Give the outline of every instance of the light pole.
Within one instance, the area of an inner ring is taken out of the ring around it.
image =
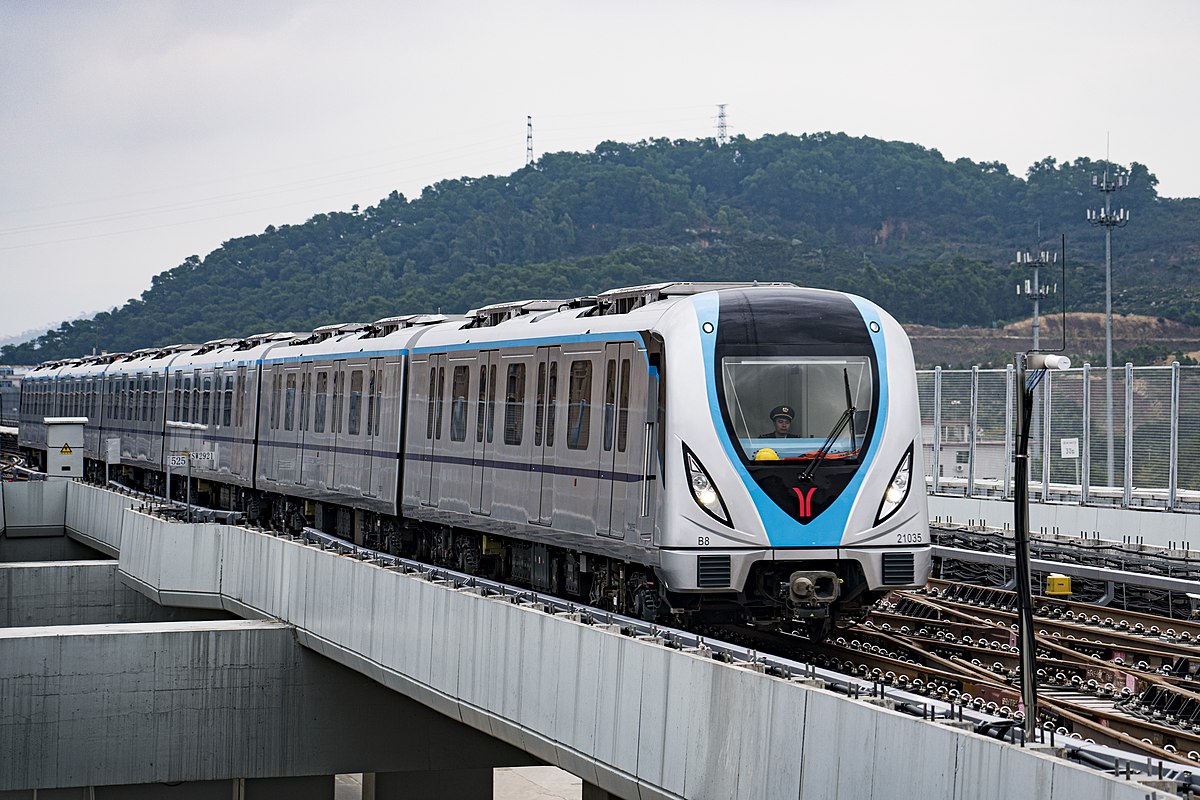
[[[1129,221],[1129,212],[1125,209],[1111,210],[1111,194],[1119,189],[1127,187],[1129,183],[1128,175],[1122,174],[1110,179],[1107,161],[1103,178],[1093,175],[1092,187],[1104,193],[1104,209],[1088,209],[1087,218],[1091,224],[1103,226],[1105,230],[1105,284],[1106,342],[1105,346],[1106,384],[1107,477],[1107,486],[1114,486],[1113,411],[1112,309],[1111,288],[1111,236],[1113,227],[1124,227]]]
[[[1047,369],[1068,369],[1071,360],[1061,355],[1017,352],[1015,356],[1015,384],[1018,392],[1015,419],[1014,459],[1015,463],[1014,534],[1016,549],[1016,591],[1022,703],[1024,707],[1024,730],[1026,743],[1033,743],[1037,724],[1036,648],[1033,624],[1033,604],[1029,546],[1029,506],[1028,501],[1030,424],[1034,402],[1034,390]],[[1027,377],[1027,369],[1033,372]]]

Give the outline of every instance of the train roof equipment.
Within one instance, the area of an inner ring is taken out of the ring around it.
[[[383,318],[374,322],[373,326],[378,329],[377,337],[383,337],[402,329],[413,327],[439,324],[450,320],[452,318],[438,312],[437,314],[419,314],[401,315]]]
[[[795,284],[787,282],[682,282],[677,281],[642,285],[608,290],[595,296],[596,304],[600,314],[624,314],[658,301],[674,297],[689,296],[706,292],[729,289],[752,288],[795,288]]]
[[[558,311],[566,308],[571,301],[567,299],[529,299],[492,304],[469,311],[467,315],[471,320],[466,327],[471,328],[493,327],[514,318],[536,312],[551,311]]]

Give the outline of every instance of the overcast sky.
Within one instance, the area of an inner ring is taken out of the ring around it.
[[[1192,0],[974,3],[961,0],[815,0],[519,2],[286,2],[237,0],[68,2],[0,0],[0,336],[121,305],[147,288],[151,277],[233,237],[260,232],[269,224],[300,223],[315,213],[373,204],[394,189],[416,198],[423,186],[442,178],[509,173],[525,163],[526,115],[533,115],[535,152],[590,149],[604,139],[693,138],[715,135],[717,104],[726,103],[730,134],[833,131],[920,143],[948,157],[1004,161],[1018,176],[1043,156],[1104,158],[1108,135],[1113,161],[1148,164],[1164,196],[1200,196],[1196,47],[1200,37],[1200,4]]]

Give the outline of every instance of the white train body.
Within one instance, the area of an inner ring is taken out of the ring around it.
[[[574,302],[537,301],[488,307],[463,318],[406,318],[392,325],[352,326],[124,358],[95,368],[48,367],[31,372],[29,400],[46,406],[46,386],[81,370],[94,380],[81,390],[108,392],[90,441],[122,436],[122,460],[158,471],[182,434],[167,421],[204,424],[185,435],[188,449],[215,454],[194,467],[193,476],[220,487],[221,505],[271,506],[273,519],[294,525],[335,519],[354,538],[400,536],[413,548],[473,568],[508,574],[541,589],[560,589],[597,602],[610,595],[646,614],[672,612],[815,621],[860,617],[869,603],[889,589],[923,585],[931,567],[925,491],[908,487],[923,474],[915,371],[908,339],[894,319],[861,297],[788,286],[666,284],[619,290]],[[38,450],[23,434],[38,414],[23,398],[22,445]],[[780,438],[770,415],[790,416],[791,430]],[[135,424],[124,418],[131,403],[140,408]],[[122,391],[152,391],[124,401]]]

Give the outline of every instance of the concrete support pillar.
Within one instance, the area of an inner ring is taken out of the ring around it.
[[[599,787],[584,781],[582,788],[582,800],[619,800],[616,796]]]
[[[411,771],[384,773],[366,773],[363,777],[363,800],[443,800],[450,797],[459,800],[490,800],[493,796],[493,768],[483,768],[430,771]]]
[[[242,792],[240,800],[335,800],[335,786],[334,775],[314,776],[247,779],[242,780]]]

